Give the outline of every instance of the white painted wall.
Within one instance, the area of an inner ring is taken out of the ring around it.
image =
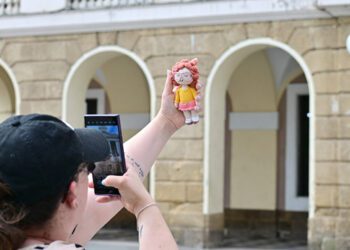
[[[278,128],[278,122],[279,114],[276,112],[231,112],[229,115],[229,129],[232,130],[277,130]]]

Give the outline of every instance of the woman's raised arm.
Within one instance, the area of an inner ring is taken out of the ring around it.
[[[153,120],[137,134],[124,144],[124,150],[128,167],[133,167],[136,171],[141,179],[146,177],[159,154],[169,139],[178,129],[184,125],[184,119],[183,114],[174,107],[174,96],[172,89],[171,77],[168,70],[165,86],[162,95],[161,109]],[[82,220],[71,237],[69,242],[78,243],[84,245],[112,218],[121,210],[123,206],[120,201],[114,199],[106,196],[98,197],[94,194],[93,188],[89,188],[88,200],[86,209]]]

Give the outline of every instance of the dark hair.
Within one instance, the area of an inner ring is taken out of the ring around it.
[[[26,206],[14,200],[14,197],[9,187],[0,181],[0,250],[15,250],[22,246],[26,238],[25,230],[40,228],[44,226],[55,214],[61,201],[64,201],[70,187],[62,187],[62,191],[41,201],[29,206]],[[78,174],[87,167],[87,163],[81,163],[77,171],[72,180],[78,180]]]

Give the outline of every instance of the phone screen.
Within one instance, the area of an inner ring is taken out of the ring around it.
[[[119,191],[115,188],[103,186],[101,182],[105,178],[109,175],[122,175],[126,172],[126,168],[124,154],[119,115],[85,115],[85,127],[99,130],[103,132],[107,140],[109,145],[110,153],[108,157],[105,161],[95,163],[96,166],[92,173],[93,177],[94,186],[95,194],[102,195],[118,195]]]

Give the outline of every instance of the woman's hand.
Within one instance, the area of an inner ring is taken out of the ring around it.
[[[170,231],[159,209],[155,204],[149,193],[146,190],[133,168],[129,168],[127,172],[122,176],[109,176],[102,181],[103,185],[118,188],[121,195],[120,199],[126,209],[136,215],[139,234],[139,250],[152,249],[178,250],[177,244]]]
[[[128,168],[127,172],[122,176],[117,176],[111,175],[105,178],[102,183],[108,187],[113,187],[118,189],[120,193],[120,197],[117,197],[117,199],[120,199],[124,206],[127,210],[134,214],[146,205],[151,203],[153,200],[149,193],[146,190],[143,184],[137,174],[133,168]]]
[[[174,99],[173,86],[172,84],[170,70],[167,71],[167,76],[164,89],[162,95],[162,99],[161,106],[160,110],[158,114],[159,115],[165,118],[177,129],[181,128],[185,123],[185,119],[183,113],[176,108],[174,104]]]

